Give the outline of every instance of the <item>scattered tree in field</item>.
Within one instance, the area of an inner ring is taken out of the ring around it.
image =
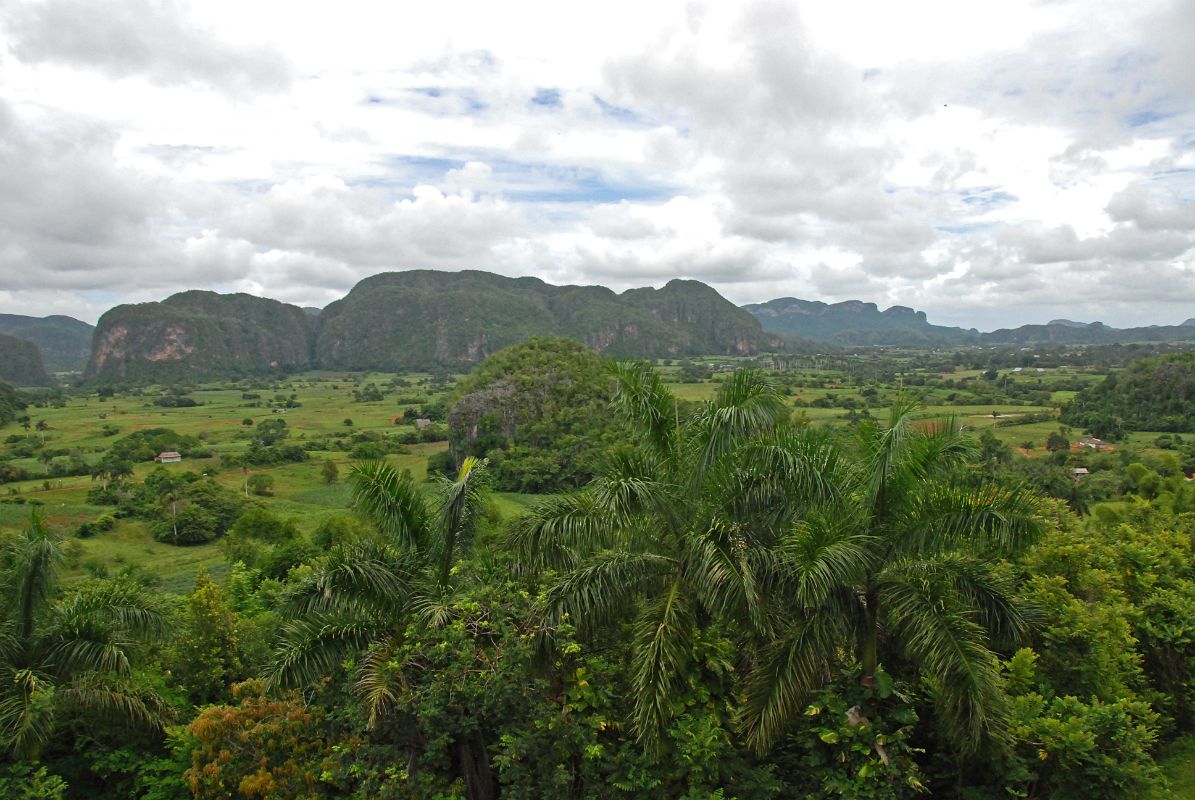
[[[256,473],[249,476],[247,480],[247,487],[250,492],[258,496],[273,496],[274,488],[275,481],[272,475],[261,473]]]
[[[329,459],[324,461],[321,470],[321,474],[324,484],[335,484],[339,479],[339,470],[335,462]]]

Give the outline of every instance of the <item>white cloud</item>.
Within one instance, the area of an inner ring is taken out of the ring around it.
[[[772,0],[743,3],[381,5],[354,0],[327,10],[282,2],[13,0],[0,4],[0,310],[95,315],[108,303],[151,298],[194,287],[250,291],[302,304],[324,305],[369,273],[413,267],[473,268],[623,288],[687,276],[707,281],[738,303],[789,295],[831,301],[855,298],[927,309],[932,321],[1020,323],[1067,315],[1122,324],[1179,321],[1170,311],[1195,301],[1191,247],[1195,239],[1195,67],[1187,36],[1195,6],[1178,0],[955,3],[933,0],[902,5],[864,0],[800,5]]]

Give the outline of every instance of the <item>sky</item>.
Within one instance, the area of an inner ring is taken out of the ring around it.
[[[753,2],[339,2],[0,0],[0,313],[67,314],[92,323],[113,304],[157,300],[190,287],[245,292],[321,308],[373,273],[416,268],[481,269],[562,284],[602,284],[618,290],[687,278],[704,281],[738,304],[789,296],[831,302],[854,299],[925,310],[933,323],[990,329],[1062,318],[1115,325],[1178,324],[1195,311],[1195,2],[1081,0]]]

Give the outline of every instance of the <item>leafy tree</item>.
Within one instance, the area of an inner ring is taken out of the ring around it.
[[[248,798],[331,797],[336,795],[332,787],[320,784],[322,762],[331,752],[331,743],[324,738],[323,710],[306,704],[298,693],[288,693],[278,697],[267,696],[261,681],[248,681],[232,687],[236,705],[211,707],[202,712],[186,729],[192,753],[192,764],[183,777],[194,798],[215,800],[237,796]]]
[[[335,463],[329,459],[324,461],[321,470],[321,474],[323,482],[330,485],[336,483],[339,479],[339,469]]]
[[[220,587],[202,570],[197,577],[195,587],[186,600],[167,653],[172,681],[183,689],[193,704],[200,705],[231,699],[228,690],[232,683],[245,677],[239,653],[236,616],[225,604]]]
[[[991,737],[1002,738],[1007,728],[1007,708],[993,644],[1027,634],[1027,621],[1013,600],[1011,584],[1000,575],[997,558],[1030,544],[1043,530],[1035,495],[978,481],[970,485],[957,480],[957,471],[974,454],[973,444],[950,422],[917,422],[915,402],[894,403],[886,426],[867,421],[857,426],[852,446],[841,455],[851,465],[835,501],[808,514],[785,539],[776,590],[794,602],[752,681],[746,721],[749,738],[762,748],[776,741],[829,673],[849,655],[858,661],[863,686],[873,686],[881,663],[906,664],[930,687],[949,741],[964,752],[974,752]]]
[[[62,716],[69,712],[95,716],[111,726],[127,725],[159,728],[165,708],[153,693],[139,687],[133,679],[133,667],[140,644],[160,637],[165,626],[162,613],[143,587],[128,580],[92,582],[60,603],[53,603],[63,555],[58,541],[48,530],[36,510],[32,511],[29,527],[4,548],[0,590],[7,599],[0,614],[0,747],[17,756],[36,756],[53,734]]]
[[[656,749],[671,720],[674,694],[687,678],[694,638],[713,620],[747,620],[762,628],[767,628],[762,581],[781,531],[793,522],[801,507],[795,500],[826,500],[835,490],[836,461],[824,459],[828,442],[823,437],[799,434],[783,425],[788,412],[781,397],[759,372],[741,371],[722,384],[715,399],[687,415],[647,363],[618,364],[614,405],[636,430],[637,451],[612,458],[603,474],[582,491],[541,503],[513,532],[512,543],[526,568],[551,568],[564,574],[547,592],[549,623],[554,628],[568,621],[590,638],[631,613],[633,636],[631,648],[635,732],[650,750]]]
[[[247,487],[250,492],[258,496],[269,496],[273,495],[274,480],[273,476],[262,473],[257,473],[248,477],[247,482]]]
[[[397,677],[388,665],[407,623],[414,618],[435,626],[447,622],[453,565],[471,544],[481,518],[484,462],[467,457],[455,480],[440,479],[434,502],[430,504],[408,473],[400,473],[384,462],[367,462],[354,466],[351,476],[356,506],[376,524],[380,538],[358,540],[337,546],[303,575],[289,592],[284,609],[293,618],[280,628],[279,642],[267,674],[272,684],[307,685],[335,672],[347,654],[360,654],[354,688],[368,713],[372,728],[394,707]],[[484,748],[470,738],[453,744],[465,762],[485,765],[481,773],[470,773],[477,787],[492,785]]]

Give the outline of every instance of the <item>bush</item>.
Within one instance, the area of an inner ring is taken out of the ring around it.
[[[272,496],[275,481],[273,477],[269,475],[259,473],[249,476],[246,483],[249,491],[258,496]]]
[[[116,519],[110,515],[103,515],[92,521],[87,521],[79,525],[75,532],[75,536],[79,538],[89,538],[97,533],[109,531],[115,527]]]

